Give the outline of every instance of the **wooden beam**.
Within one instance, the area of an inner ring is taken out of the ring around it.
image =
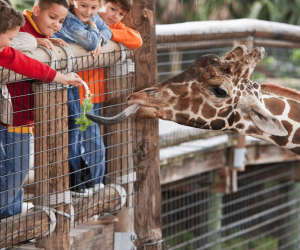
[[[79,71],[83,69],[87,69],[91,67],[99,67],[111,65],[115,63],[120,60],[120,48],[119,44],[113,41],[109,41],[106,45],[101,48],[101,54],[97,58],[91,57],[91,52],[86,50],[78,44],[74,43],[69,44],[69,47],[73,52],[75,58],[74,61],[74,71]],[[3,70],[0,70],[0,75],[1,83],[5,83],[15,81],[27,79],[28,77],[23,76],[16,73],[7,69]],[[65,70],[67,61],[67,56],[65,52],[59,47],[54,45],[56,51],[55,56],[56,54],[57,61],[55,64],[55,70]],[[51,60],[49,55],[41,48],[38,48],[31,52],[25,52],[23,53],[32,58],[36,59],[42,62],[50,62]]]
[[[159,150],[158,119],[152,119],[150,120],[137,120],[137,135],[135,147],[137,155],[139,169],[138,182],[135,188],[139,187],[139,205],[135,207],[134,218],[134,228],[137,235],[138,239],[135,243],[138,249],[142,249],[143,244],[149,242],[156,242],[162,238],[161,221],[161,196],[160,181]],[[133,0],[133,8],[125,17],[124,23],[129,27],[138,31],[141,35],[143,42],[143,46],[136,50],[135,58],[137,78],[137,91],[157,84],[157,65],[156,42],[155,24],[156,20],[155,13],[155,0]],[[147,250],[156,249],[156,244],[152,247],[147,247]]]
[[[40,237],[42,232],[46,232],[49,228],[49,219],[48,215],[40,210],[34,212],[34,208],[22,214],[4,219],[1,220],[0,229],[1,242],[0,243],[0,248],[9,247],[23,241],[36,237]],[[78,198],[73,200],[72,205],[74,207],[75,215],[74,221],[76,226],[78,226],[88,221],[92,220],[93,216],[101,214],[115,211],[121,203],[121,198],[119,193],[113,188],[105,186],[106,187],[93,195],[86,198]],[[57,237],[53,238],[57,240]]]

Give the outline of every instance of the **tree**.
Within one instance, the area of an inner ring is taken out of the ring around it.
[[[278,0],[157,0],[156,5],[157,23],[172,23],[193,21],[216,20],[220,20],[244,18],[253,18],[263,20],[300,25],[300,17],[299,13],[300,9],[300,0],[284,0],[286,1]]]
[[[23,12],[24,9],[27,9],[32,10],[32,9],[34,5],[35,0],[12,0],[12,4],[14,8]]]

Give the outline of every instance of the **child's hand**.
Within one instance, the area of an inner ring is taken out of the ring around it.
[[[47,38],[36,38],[37,42],[38,45],[42,45],[49,49],[54,50],[52,51],[56,52],[55,48],[52,42]]]
[[[97,27],[95,23],[93,21],[89,20],[84,23],[87,24],[93,28],[96,28],[97,30]]]
[[[98,57],[96,56],[100,55],[101,51],[101,45],[103,37],[102,39],[101,37],[101,40],[97,47],[94,51],[91,52],[93,56],[94,57]]]
[[[82,84],[82,80],[78,75],[74,73],[70,73],[66,75],[60,74],[62,73],[57,72],[56,77],[55,75],[54,81],[62,84],[65,85],[81,86]]]
[[[57,38],[49,38],[49,40],[53,43],[57,43],[65,47],[69,46],[68,45],[64,40]]]

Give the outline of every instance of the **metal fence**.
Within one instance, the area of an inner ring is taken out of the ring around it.
[[[79,118],[83,111],[80,107],[81,103],[85,97],[85,90],[73,86],[66,87],[53,82],[49,84],[35,81],[0,67],[0,85],[2,89],[1,104],[1,128],[0,135],[1,145],[0,160],[1,166],[0,209],[1,213],[0,234],[0,248],[15,248],[22,245],[63,234],[90,220],[134,206],[138,203],[137,197],[138,189],[138,170],[135,158],[136,136],[136,126],[133,119],[129,119],[121,124],[107,128],[92,124],[85,132],[81,132],[75,118]],[[110,116],[127,107],[126,97],[136,89],[136,77],[134,68],[134,51],[128,50],[103,53],[97,58],[88,55],[52,61],[48,63],[65,74],[65,67],[78,73],[87,84],[94,95],[94,107],[91,113],[104,116]]]
[[[183,249],[187,250],[198,249],[220,249],[224,250],[257,249],[269,250],[274,249],[299,249],[299,234],[300,184],[293,179],[295,164],[291,163],[279,164],[247,166],[246,171],[238,173],[238,192],[226,195],[214,192],[214,172],[211,171],[162,186],[162,224],[163,234],[166,244],[166,249]]]

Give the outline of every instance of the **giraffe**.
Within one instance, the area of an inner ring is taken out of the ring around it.
[[[129,108],[122,113],[123,118],[134,114],[136,118],[158,118],[184,125],[202,129],[219,130],[224,131],[229,130],[235,133],[252,136],[289,150],[300,155],[300,92],[269,83],[259,84],[249,79],[257,63],[263,58],[265,51],[262,47],[252,49],[250,53],[245,45],[239,45],[221,57],[212,54],[203,56],[194,62],[182,73],[152,87],[130,94],[128,100]],[[97,117],[87,117],[98,123],[104,123]]]

